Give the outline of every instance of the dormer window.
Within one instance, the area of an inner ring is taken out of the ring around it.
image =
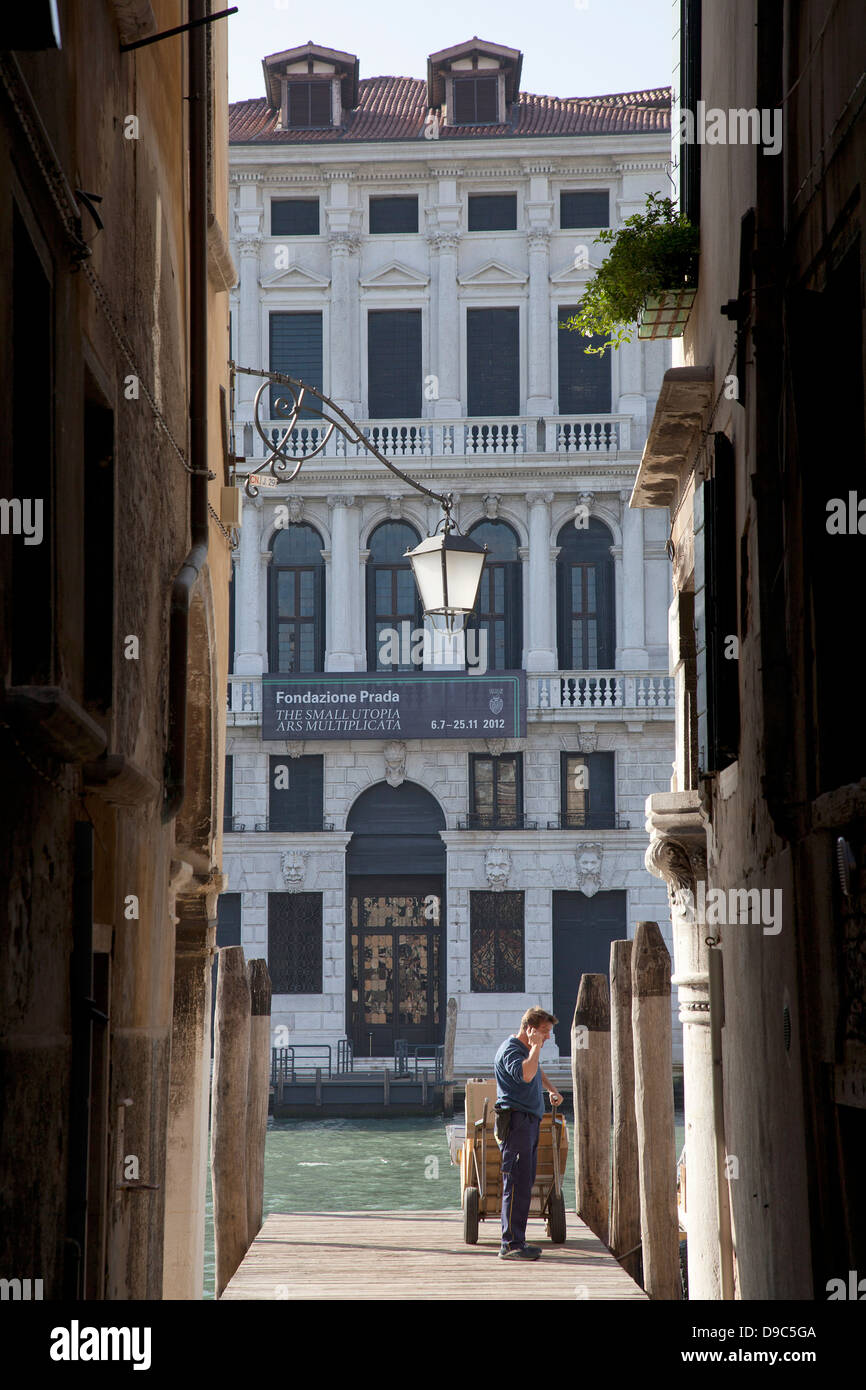
[[[496,126],[507,122],[510,107],[518,100],[522,55],[518,50],[474,38],[428,56],[427,96],[429,109],[442,112],[445,125],[453,127]]]
[[[320,128],[332,126],[332,83],[328,78],[308,80],[291,79],[286,82],[286,128]]]
[[[498,75],[479,77],[454,77],[453,82],[453,116],[450,125],[479,125],[499,123],[499,84]]]

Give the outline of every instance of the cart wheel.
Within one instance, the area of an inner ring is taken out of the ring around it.
[[[479,1221],[479,1193],[478,1188],[469,1185],[463,1193],[464,1242],[471,1245],[476,1244],[478,1239]]]
[[[551,1193],[548,1206],[547,1232],[552,1244],[563,1244],[566,1239],[566,1215],[564,1197],[562,1193],[558,1195]]]

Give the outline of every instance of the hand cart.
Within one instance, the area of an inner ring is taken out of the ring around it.
[[[494,1133],[496,1082],[467,1081],[466,1086],[466,1134],[459,1153],[465,1244],[477,1244],[480,1219],[501,1220],[502,1186],[501,1155]],[[548,1236],[553,1244],[565,1243],[566,1235],[566,1217],[562,1183],[568,1149],[567,1125],[555,1106],[541,1119],[536,1176],[532,1191],[529,1216],[545,1220]]]

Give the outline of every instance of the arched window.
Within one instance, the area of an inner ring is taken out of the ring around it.
[[[484,521],[473,527],[470,534],[474,542],[488,547],[475,614],[468,625],[478,633],[487,632],[487,667],[491,670],[515,670],[520,668],[523,642],[522,603],[522,564],[518,555],[519,539],[511,527],[503,521]],[[479,636],[475,653],[483,656]]]
[[[560,670],[601,670],[613,668],[615,652],[615,608],[614,563],[610,551],[613,539],[609,530],[600,520],[593,518],[585,529],[576,528],[571,521],[563,527],[556,540],[560,550],[557,563],[558,650]]]
[[[321,672],[324,668],[325,627],[325,567],[321,552],[324,543],[318,532],[308,524],[292,524],[277,533],[273,541],[269,591],[269,670],[275,673]]]
[[[423,628],[423,616],[419,597],[409,561],[404,558],[405,551],[419,545],[420,537],[413,527],[403,522],[387,521],[378,526],[370,536],[367,566],[367,624],[368,670],[413,670],[410,655],[413,630]],[[382,660],[382,651],[390,633],[394,634],[391,646],[393,655],[399,654],[394,648],[398,643],[400,660]],[[404,623],[408,623],[408,633],[400,626]],[[408,635],[408,642],[402,640]]]

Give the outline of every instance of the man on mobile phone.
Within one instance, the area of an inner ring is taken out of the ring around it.
[[[526,1245],[525,1233],[536,1170],[539,1127],[544,1111],[543,1089],[549,1090],[551,1103],[561,1104],[562,1097],[541,1070],[539,1061],[540,1051],[558,1020],[554,1015],[536,1006],[526,1011],[522,1019],[519,1033],[508,1038],[499,1048],[494,1061],[494,1071],[497,1083],[497,1129],[506,1132],[500,1142],[502,1169],[502,1241],[499,1258],[529,1260],[539,1259],[541,1247]]]

